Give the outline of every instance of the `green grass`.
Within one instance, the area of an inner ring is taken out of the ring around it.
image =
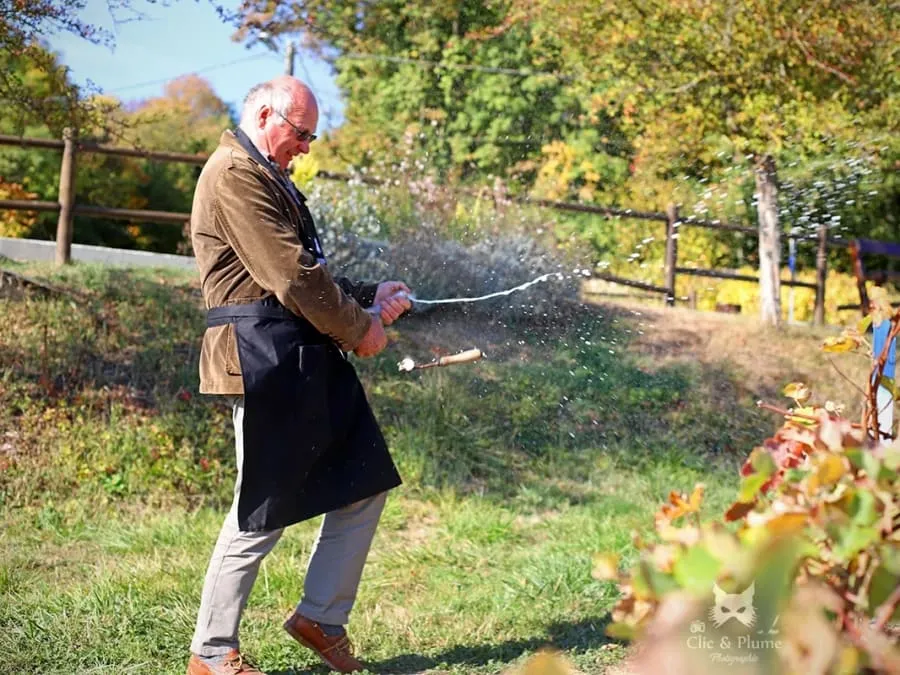
[[[436,491],[414,494],[403,488],[392,496],[375,541],[350,629],[373,672],[411,672],[490,673],[523,659],[547,644],[567,650],[570,659],[586,672],[602,672],[602,666],[620,659],[625,649],[603,636],[607,610],[617,595],[612,585],[591,579],[591,553],[600,548],[629,552],[631,528],[643,529],[660,493],[673,485],[663,464],[651,476],[624,470],[613,473],[627,488],[599,489],[590,503],[542,513],[504,506],[482,498]],[[30,520],[23,512],[7,518],[0,560],[0,587],[5,601],[0,608],[0,643],[14,672],[182,672],[209,550],[222,516],[211,509],[192,513],[135,512],[70,514],[66,520],[47,516],[46,509]],[[264,564],[242,626],[243,647],[271,672],[327,672],[280,631],[280,624],[300,597],[305,562],[313,539],[315,522],[292,527]],[[688,481],[701,478],[700,473],[670,467]]]
[[[596,674],[622,659],[624,647],[603,635],[617,590],[590,577],[592,553],[613,550],[632,561],[631,533],[651,530],[653,513],[669,492],[706,482],[709,514],[722,513],[734,492],[737,464],[776,424],[752,404],[761,393],[741,366],[723,360],[649,359],[637,343],[642,319],[623,309],[586,307],[538,322],[479,319],[451,313],[414,316],[397,323],[387,352],[358,365],[406,483],[392,494],[373,547],[349,630],[373,672],[498,673],[548,644],[563,650],[580,671]],[[196,359],[203,322],[195,280],[182,273],[75,266],[61,271],[4,262],[4,266],[83,291],[89,299],[80,305],[66,299],[0,299],[0,518],[0,648],[12,673],[184,673],[203,574],[231,491],[233,464],[229,408],[221,401],[196,395]],[[264,564],[242,626],[243,646],[268,673],[327,672],[279,629],[302,591],[303,572],[317,521],[292,527]],[[426,361],[432,348],[454,351],[474,344],[487,351],[489,359],[472,366],[398,374],[395,363],[408,354]],[[768,337],[767,350],[781,348]]]

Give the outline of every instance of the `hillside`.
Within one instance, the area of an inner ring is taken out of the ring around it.
[[[391,346],[375,360],[357,362],[406,484],[392,495],[373,549],[350,630],[374,672],[495,673],[520,662],[546,644],[562,649],[581,672],[599,673],[623,657],[624,647],[603,635],[616,588],[590,578],[592,553],[616,549],[629,559],[632,530],[647,531],[657,504],[673,489],[684,491],[703,480],[712,509],[724,508],[736,483],[736,466],[779,422],[754,404],[760,398],[781,405],[780,388],[790,380],[808,380],[820,394],[855,406],[856,396],[817,349],[823,335],[806,328],[763,330],[750,318],[635,305],[565,305],[548,317],[443,311],[414,313],[391,328]],[[0,510],[3,524],[0,551],[0,643],[15,672],[161,672],[183,672],[203,573],[231,487],[233,462],[228,407],[197,393],[196,359],[203,322],[195,279],[174,273],[77,266],[58,271],[4,262],[6,268],[46,280],[71,292],[49,297],[13,292],[0,298]],[[317,523],[295,526],[266,561],[248,609],[242,642],[261,666],[282,673],[325,672],[280,633],[280,622],[302,589],[302,570]],[[406,355],[418,362],[473,346],[486,351],[487,359],[474,365],[400,373],[395,364]],[[862,381],[866,363],[838,364],[851,381]]]

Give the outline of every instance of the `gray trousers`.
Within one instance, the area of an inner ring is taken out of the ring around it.
[[[200,656],[222,655],[233,649],[239,649],[238,630],[240,621],[263,558],[270,552],[282,534],[283,529],[260,532],[246,532],[239,529],[237,515],[238,496],[240,491],[243,448],[242,424],[244,410],[243,397],[234,403],[233,415],[237,464],[238,469],[233,502],[222,527],[207,570],[191,651]],[[326,514],[311,553],[306,572],[303,597],[296,610],[304,616],[319,623],[345,625],[354,602],[365,562],[386,498],[386,492]]]

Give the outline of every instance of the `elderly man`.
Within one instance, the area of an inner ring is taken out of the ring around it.
[[[254,87],[246,97],[238,130],[225,132],[199,177],[192,209],[191,232],[208,312],[200,362],[201,392],[232,397],[237,465],[234,499],[219,536],[206,574],[188,668],[188,675],[260,673],[239,654],[238,624],[263,558],[272,549],[287,525],[326,513],[306,571],[304,596],[283,626],[292,638],[316,652],[331,668],[344,673],[361,669],[344,630],[387,492],[401,482],[347,353],[370,358],[387,346],[384,328],[410,307],[405,284],[392,281],[369,285],[331,277],[305,199],[285,173],[292,158],[309,151],[318,119],[317,101],[308,87],[294,78],[282,77]]]

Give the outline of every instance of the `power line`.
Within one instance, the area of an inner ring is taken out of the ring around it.
[[[526,71],[507,68],[480,66],[472,64],[465,64],[431,60],[385,55],[368,54],[353,52],[338,57],[356,60],[378,60],[399,63],[405,63],[433,67],[439,67],[497,74],[501,74],[521,77],[538,76],[545,76],[564,81],[572,80],[570,76],[544,71]]]
[[[264,53],[249,56],[223,63],[189,71],[192,74],[200,74],[216,70],[245,62],[267,58],[272,58],[272,54]],[[104,93],[115,93],[158,84],[163,84],[167,83],[187,73],[180,73],[169,77],[158,79],[106,90]]]

